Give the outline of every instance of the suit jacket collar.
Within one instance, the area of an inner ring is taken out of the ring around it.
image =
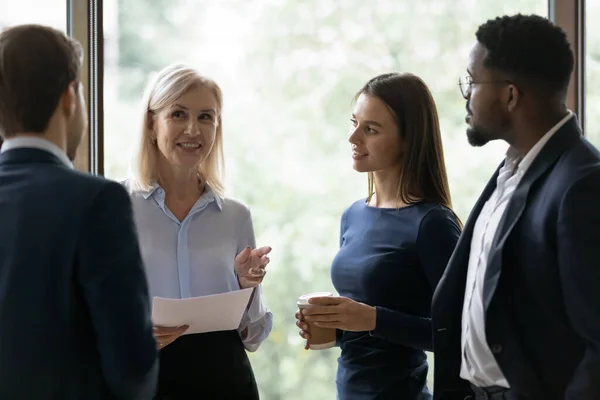
[[[10,149],[0,153],[0,166],[3,166],[13,164],[41,163],[56,164],[68,168],[68,166],[61,160],[53,154],[45,150],[34,148],[23,148]]]
[[[50,141],[38,135],[32,135],[28,136],[24,135],[18,135],[18,136],[9,138],[5,141],[0,149],[0,153],[10,150],[21,148],[35,148],[47,151],[55,156],[71,169],[73,165],[63,150]]]
[[[484,189],[482,194],[477,201],[466,222],[453,253],[448,262],[447,267],[434,293],[432,303],[436,304],[432,312],[433,321],[436,328],[446,329],[448,327],[447,323],[442,321],[452,322],[461,319],[463,294],[465,290],[469,256],[474,227],[476,221],[484,205],[496,188],[496,183],[500,170],[504,164],[503,160]],[[444,301],[448,296],[457,300],[453,301]]]

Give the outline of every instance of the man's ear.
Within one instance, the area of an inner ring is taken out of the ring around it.
[[[68,86],[63,93],[60,98],[60,103],[59,107],[69,119],[76,112],[77,106],[78,93],[76,85],[73,81]]]
[[[508,88],[508,92],[507,97],[508,95],[507,104],[507,108],[509,112],[514,111],[517,106],[521,100],[522,95],[520,91],[513,85],[509,85]]]

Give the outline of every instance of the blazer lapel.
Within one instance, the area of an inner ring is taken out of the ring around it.
[[[480,214],[483,207],[495,189],[498,175],[501,168],[504,164],[503,161],[487,184],[469,216],[445,271],[434,293],[432,302],[436,304],[435,311],[435,315],[447,321],[456,321],[456,319],[451,317],[453,311],[457,311],[462,312],[462,303],[466,282],[466,278],[472,237],[475,223]],[[449,298],[457,300],[455,301],[448,301]],[[439,296],[440,301],[437,300]]]
[[[467,220],[457,244],[456,249],[451,258],[448,264],[456,264],[460,265],[465,263],[457,261],[467,259],[468,261],[471,243],[475,224],[485,204],[488,200],[496,187],[496,183],[500,170],[504,164],[504,160],[497,169],[492,177],[488,182],[481,195],[477,201]]]
[[[542,149],[525,173],[514,192],[499,225],[493,240],[488,258],[488,264],[485,275],[483,292],[484,300],[484,309],[486,311],[496,290],[502,267],[502,252],[507,239],[510,235],[523,213],[527,204],[527,200],[532,186],[544,174],[549,171],[568,146],[581,135],[576,118],[574,115],[565,125],[558,130]]]

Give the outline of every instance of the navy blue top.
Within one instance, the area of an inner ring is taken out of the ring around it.
[[[460,234],[460,228],[452,211],[443,206],[432,203],[420,203],[399,209],[376,208],[368,206],[364,200],[358,200],[344,212],[341,221],[340,248],[333,262],[331,273],[334,286],[340,295],[376,307],[377,316],[375,330],[370,332],[339,332],[338,342],[341,348],[336,382],[339,400],[393,399],[414,400],[431,399],[431,395],[426,386],[428,367],[425,350],[432,350],[432,334],[430,310],[433,293],[443,273]]]

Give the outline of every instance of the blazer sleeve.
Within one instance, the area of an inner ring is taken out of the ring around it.
[[[439,207],[429,211],[422,220],[417,237],[416,246],[417,253],[425,275],[430,285],[432,296],[454,250],[460,234],[460,228],[452,211],[445,208]],[[376,306],[376,328],[371,334],[400,344],[427,351],[433,351],[433,338],[431,318],[406,314],[395,310]]]
[[[600,167],[596,167],[577,180],[566,192],[561,203],[557,225],[558,263],[567,314],[574,328],[581,338],[586,347],[585,353],[575,371],[565,393],[565,400],[591,400],[600,399],[600,297],[598,293],[600,286],[600,259],[598,233],[600,226]]]
[[[156,388],[157,370],[157,352],[151,321],[149,295],[133,218],[131,202],[126,190],[116,182],[107,181],[94,199],[84,222],[79,239],[81,245],[77,275],[91,318],[101,362],[101,369],[108,385],[116,397],[126,399],[148,399],[153,397]]]

